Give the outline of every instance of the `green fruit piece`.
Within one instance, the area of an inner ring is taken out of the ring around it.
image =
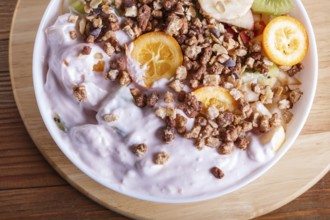
[[[277,15],[275,16],[286,14],[290,12],[293,8],[293,4],[291,0],[254,0],[252,7],[253,12],[258,13],[264,14]]]
[[[54,114],[53,115],[53,119],[56,125],[61,131],[66,132],[67,130],[64,124],[61,120],[60,116],[56,113]]]
[[[84,6],[80,0],[75,0],[77,1],[73,1],[69,6],[70,9],[74,12],[78,14],[85,14]]]

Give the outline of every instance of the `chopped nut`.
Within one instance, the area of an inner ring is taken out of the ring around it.
[[[220,82],[220,75],[214,75],[204,74],[204,77],[203,82],[204,86],[219,86]]]
[[[106,78],[112,81],[114,81],[118,78],[119,74],[119,70],[115,69],[116,70],[111,70],[107,73]]]
[[[174,99],[173,93],[172,93],[168,91],[167,91],[164,96],[164,99],[165,103],[171,103],[175,100]]]
[[[135,5],[127,8],[125,8],[125,16],[128,17],[137,17],[137,8]]]
[[[121,29],[132,39],[136,38],[135,37],[135,33],[133,29],[128,25],[127,25],[123,28]]]
[[[194,139],[198,138],[199,134],[200,134],[202,127],[199,125],[195,125],[192,129],[191,131],[185,133],[184,137],[188,139]]]
[[[219,115],[219,111],[217,107],[213,106],[212,106],[208,108],[207,111],[207,115],[208,119],[212,120],[216,119]]]
[[[196,60],[198,55],[201,53],[202,49],[200,46],[192,45],[193,46],[189,46],[184,50],[184,54],[189,58],[192,60]]]
[[[220,168],[216,167],[212,167],[214,168],[211,168],[210,172],[214,175],[214,177],[218,179],[222,179],[224,177],[224,173],[223,172]]]
[[[271,127],[276,127],[281,126],[281,122],[282,122],[281,118],[278,113],[274,113],[270,119],[269,122]]]
[[[146,144],[137,144],[139,145],[135,145],[132,147],[132,151],[135,155],[139,157],[143,157],[147,152],[148,149]]]
[[[109,56],[110,56],[115,52],[115,48],[108,42],[107,41],[104,45],[103,50],[104,48],[105,53]]]
[[[162,165],[166,163],[169,159],[169,157],[170,157],[168,153],[164,152],[160,152],[156,154],[154,158],[154,160],[155,164]]]
[[[110,123],[118,120],[119,118],[120,117],[114,114],[106,114],[104,115],[103,116],[103,120],[108,123]]]
[[[186,67],[182,66],[179,66],[176,71],[176,79],[181,80],[185,80],[187,77],[187,71]]]
[[[157,108],[155,112],[156,116],[157,116],[162,119],[166,119],[165,118],[167,115],[167,109],[164,107],[161,106]]]
[[[177,80],[174,80],[167,85],[176,92],[180,92],[182,91],[184,87],[183,83],[179,80],[175,79]]]
[[[73,89],[73,94],[74,96],[77,100],[79,102],[85,101],[87,98],[87,93],[85,85],[80,85],[78,86],[74,86]]]
[[[278,105],[279,109],[283,110],[286,109],[290,109],[291,108],[291,104],[289,100],[285,99],[281,100],[278,102]]]
[[[218,138],[211,137],[207,137],[205,140],[205,145],[212,148],[215,148],[219,146],[220,142]]]
[[[230,93],[232,96],[236,101],[242,98],[243,96],[242,92],[239,90],[235,88],[234,88],[230,90]]]
[[[120,58],[116,59],[116,65],[117,69],[121,71],[125,71],[127,68],[127,60],[125,56],[121,56],[123,57],[118,57]]]
[[[147,99],[147,105],[151,107],[154,107],[155,106],[159,99],[158,95],[154,93],[152,93]]]
[[[226,143],[222,143],[218,149],[218,152],[221,154],[226,155],[231,154],[234,146],[234,143],[232,142],[224,142]]]

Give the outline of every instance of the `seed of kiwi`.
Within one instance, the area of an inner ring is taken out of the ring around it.
[[[252,10],[256,13],[267,14],[272,15],[276,15],[276,16],[285,14],[289,13],[292,9],[293,8],[293,4],[291,0],[254,0],[254,2],[252,6]]]

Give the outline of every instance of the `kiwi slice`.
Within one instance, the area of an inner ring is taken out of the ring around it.
[[[293,4],[291,0],[254,0],[252,7],[252,10],[256,13],[267,14],[272,15],[276,15],[276,16],[285,14],[289,13],[292,9],[293,8]]]
[[[81,14],[85,14],[84,6],[80,0],[76,0],[72,2],[69,6],[69,7],[74,13]]]

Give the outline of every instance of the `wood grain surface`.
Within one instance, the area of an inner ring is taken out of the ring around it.
[[[8,53],[8,40],[10,25],[16,1],[0,1],[0,126],[0,219],[120,219],[127,219],[95,203],[78,192],[64,181],[48,164],[40,154],[27,133],[20,117],[14,100],[9,76]],[[325,178],[299,198],[278,210],[258,219],[330,219],[330,173]],[[327,16],[330,4],[319,6],[325,1],[317,0],[310,3],[308,9],[317,12],[313,14],[312,20],[317,19],[318,23],[313,22],[317,33],[318,43],[325,47],[319,47],[320,57],[320,67],[323,71],[330,70],[330,44],[328,38],[330,31],[325,28],[330,26],[329,16]],[[330,106],[324,97],[328,97],[329,88],[323,87],[318,90],[318,97],[315,102],[322,108],[312,112],[311,118],[305,127],[304,134],[310,134],[330,131],[330,119],[326,111]],[[321,75],[321,80],[327,78],[326,74]],[[319,126],[313,126],[316,122]]]

